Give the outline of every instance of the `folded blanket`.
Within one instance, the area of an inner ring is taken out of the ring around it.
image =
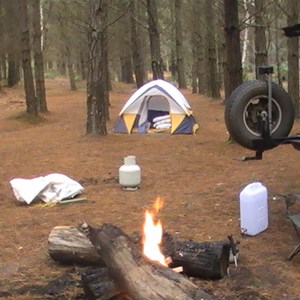
[[[171,124],[171,120],[169,119],[165,119],[167,120],[164,120],[154,123],[154,127],[156,127],[158,125],[167,124]]]
[[[163,116],[155,117],[153,120],[154,123],[156,123],[156,122],[168,119],[170,119],[170,115],[165,115]]]
[[[157,129],[167,129],[171,128],[171,124],[169,123],[165,124],[160,124],[154,127]]]

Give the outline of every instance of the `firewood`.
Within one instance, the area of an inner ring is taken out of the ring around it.
[[[87,235],[101,256],[107,267],[111,277],[119,287],[127,291],[129,296],[136,300],[199,300],[201,299],[206,300],[219,299],[202,290],[181,274],[176,273],[169,268],[163,267],[157,264],[152,263],[145,258],[126,234],[119,228],[111,224],[105,224],[101,227],[96,227],[85,223],[80,227]]]
[[[88,265],[99,265],[103,264],[103,260],[90,241],[82,231],[75,227],[65,226],[57,226],[52,229],[49,235],[48,240],[48,251],[51,258],[57,262]]]
[[[82,271],[81,274],[81,280],[85,294],[87,299],[108,300],[112,299],[117,300],[126,300],[130,299],[126,297],[125,292],[119,288],[111,278],[108,273],[108,270],[105,266],[100,268],[94,268]]]
[[[168,267],[174,268],[182,266],[183,270],[183,273],[187,275],[205,279],[219,279],[223,277],[227,274],[227,270],[229,266],[230,244],[229,240],[214,242],[197,242],[190,240],[175,240],[169,233],[164,233],[162,245],[164,255],[170,256],[173,260]]]
[[[207,279],[219,279],[226,275],[229,264],[229,256],[230,244],[228,240],[216,242],[200,242],[188,240],[177,240],[170,234],[164,231],[162,243],[162,252],[167,258],[166,262],[171,268],[182,267],[184,275]],[[81,264],[92,266],[98,266],[104,262],[89,239],[77,227],[63,226],[56,226],[51,232],[48,239],[49,253],[52,258],[56,261],[64,263]],[[142,250],[142,239],[139,233],[135,232],[130,236],[141,252]]]

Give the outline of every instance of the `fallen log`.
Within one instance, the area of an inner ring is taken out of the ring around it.
[[[86,223],[82,223],[81,228],[87,235],[90,240],[101,256],[109,271],[110,276],[120,288],[126,290],[128,294],[132,299],[139,300],[199,300],[212,300],[217,298],[203,291],[181,274],[176,273],[170,269],[151,262],[145,259],[145,258],[126,234],[119,228],[111,224],[105,224],[101,227],[95,227]]]
[[[198,242],[187,240],[175,240],[172,235],[164,232],[162,242],[162,251],[164,255],[171,258],[172,262],[169,266],[173,268],[181,266],[185,275],[192,276],[204,279],[219,279],[226,275],[229,264],[229,259],[230,245],[228,241],[212,242]],[[104,262],[89,239],[78,228],[65,226],[56,226],[51,232],[48,239],[49,251],[50,256],[56,261],[66,263],[77,264],[81,264],[93,266],[98,266]],[[138,248],[142,251],[141,237],[138,233],[134,233],[131,237]]]
[[[76,227],[64,226],[57,226],[52,229],[49,235],[48,240],[48,251],[51,258],[56,261],[63,263],[79,264],[88,265],[103,265],[103,261],[98,253],[95,248],[85,234]]]

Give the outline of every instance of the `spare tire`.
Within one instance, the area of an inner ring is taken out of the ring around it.
[[[276,147],[277,145],[268,140],[264,145],[265,149],[256,149],[252,142],[255,139],[261,138],[262,129],[261,112],[265,111],[268,112],[268,81],[262,81],[254,80],[252,81],[246,81],[234,90],[227,100],[225,108],[225,121],[227,129],[231,137],[238,143],[244,147],[253,150],[267,150]],[[272,82],[272,122],[270,130],[270,135],[273,137],[283,137],[288,136],[293,126],[294,120],[294,107],[291,99],[287,92],[279,85]]]

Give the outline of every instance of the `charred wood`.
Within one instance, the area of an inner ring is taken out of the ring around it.
[[[105,267],[100,268],[95,268],[86,270],[81,273],[81,280],[84,291],[87,299],[92,300],[127,300],[130,299],[126,296],[124,291],[119,288],[111,278],[108,273],[108,269]]]
[[[199,299],[208,300],[217,299],[216,297],[209,294],[202,290],[181,274],[176,273],[170,269],[151,262],[145,259],[141,254],[141,252],[124,232],[119,228],[111,224],[105,224],[101,227],[97,227],[84,223],[81,227],[87,235],[90,240],[101,256],[107,267],[111,277],[120,288],[127,291],[128,295],[133,299],[138,300],[188,300]]]
[[[167,233],[165,233],[163,237],[163,252],[165,256],[169,256],[172,258],[172,262],[168,267],[177,267],[181,266],[183,268],[183,272],[187,275],[207,279],[219,279],[223,277],[227,274],[227,270],[229,266],[230,245],[229,241],[207,242],[197,242],[190,240],[175,240],[172,236]]]

